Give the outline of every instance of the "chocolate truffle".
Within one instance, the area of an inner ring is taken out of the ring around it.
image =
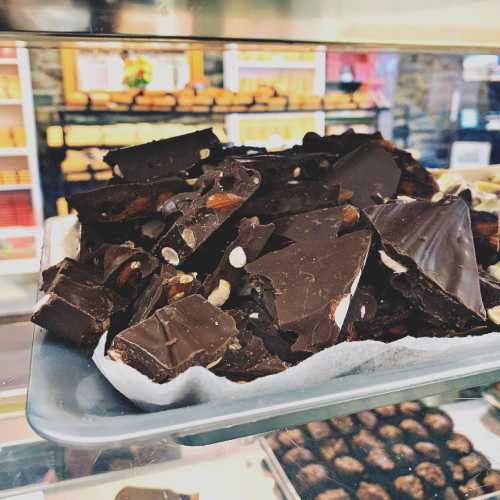
[[[365,410],[367,411],[363,411],[356,414],[357,419],[359,420],[361,424],[369,430],[373,430],[377,425],[378,423],[378,419],[374,412],[369,410]]]
[[[283,456],[282,460],[285,464],[289,465],[296,464],[302,464],[306,463],[313,462],[315,458],[313,453],[309,449],[302,447],[294,447],[286,452]]]
[[[323,492],[316,496],[314,500],[350,500],[351,498],[349,494],[345,490],[341,488],[334,489],[330,489]]]
[[[292,428],[283,431],[278,434],[278,439],[281,444],[287,447],[302,445],[305,443],[304,435],[301,429],[296,428]]]
[[[366,458],[366,462],[374,468],[386,472],[392,471],[395,469],[396,465],[385,450],[381,448],[374,448],[370,450]]]
[[[405,416],[410,417],[414,417],[420,413],[424,407],[421,402],[415,401],[407,401],[399,404],[399,411]]]
[[[397,412],[397,409],[395,405],[385,405],[387,406],[382,406],[374,409],[375,412],[380,416],[385,418],[392,417],[396,416]]]
[[[323,465],[319,464],[310,464],[301,468],[298,473],[296,477],[302,491],[317,485],[329,479],[329,475],[327,469]]]
[[[326,461],[330,461],[334,458],[340,455],[344,455],[349,453],[349,449],[348,446],[343,438],[333,438],[325,441],[321,444],[320,448],[320,452],[322,456]]]
[[[446,463],[446,467],[449,471],[453,482],[456,483],[462,483],[465,479],[465,471],[463,467],[462,466],[451,461],[447,461]]]
[[[458,433],[454,433],[446,440],[446,448],[451,451],[459,455],[465,455],[469,454],[472,450],[472,446],[470,442],[464,435]]]
[[[413,500],[425,500],[425,495],[423,486],[419,478],[415,476],[410,474],[410,475],[401,476],[397,478],[394,482],[394,488],[398,494],[398,498],[407,498]]]
[[[383,443],[378,439],[370,432],[366,430],[362,430],[352,437],[352,441],[353,445],[362,450],[366,452],[374,448],[384,448]]]
[[[364,482],[363,480],[360,484],[356,492],[356,496],[357,500],[391,500],[390,496],[387,492],[381,485],[372,483]]]
[[[473,452],[468,455],[461,458],[460,463],[464,468],[466,472],[469,477],[475,476],[480,473],[485,471],[491,467],[490,463],[485,456],[477,452]]]
[[[400,423],[400,428],[404,430],[408,435],[414,439],[429,439],[429,434],[425,428],[417,421],[409,418],[404,418]]]
[[[416,466],[415,471],[418,476],[426,483],[434,487],[439,488],[443,488],[446,483],[446,478],[444,473],[440,466],[429,462],[422,462]]]
[[[440,451],[438,446],[431,442],[417,442],[414,446],[416,451],[426,460],[440,460]]]
[[[446,415],[442,413],[438,412],[434,412],[425,414],[423,421],[425,425],[429,428],[434,435],[439,436],[444,436],[449,434],[453,429],[453,423],[451,419]]]
[[[329,426],[326,422],[322,421],[318,421],[316,422],[311,422],[306,425],[307,429],[314,440],[319,441],[331,436],[331,430]]]
[[[410,465],[415,463],[417,458],[415,451],[411,447],[406,444],[402,443],[398,443],[390,447],[396,461],[397,462],[406,465]]]
[[[388,424],[380,427],[378,430],[380,437],[389,442],[394,443],[402,440],[403,436],[403,432],[397,427],[393,425]]]
[[[337,417],[330,419],[330,421],[334,429],[344,435],[352,434],[356,431],[356,427],[354,422],[351,416],[344,416],[342,417]]]
[[[362,463],[356,459],[352,457],[348,456],[342,456],[334,459],[333,463],[333,467],[336,472],[341,475],[346,476],[352,477],[361,475],[364,471],[364,467]]]
[[[477,497],[483,495],[484,491],[476,478],[470,478],[465,485],[457,487],[462,496],[466,499]]]
[[[486,475],[483,480],[483,484],[484,486],[488,491],[489,492],[493,492],[500,491],[500,472],[496,470],[490,470]]]
[[[278,440],[277,439],[276,434],[273,434],[266,436],[266,441],[271,450],[276,454],[279,450],[281,446]]]

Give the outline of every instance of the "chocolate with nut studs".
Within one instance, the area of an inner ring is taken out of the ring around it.
[[[321,421],[311,422],[306,425],[307,430],[313,439],[317,441],[321,441],[331,436],[332,432],[327,422]]]
[[[425,492],[422,483],[419,478],[412,474],[401,476],[395,479],[393,483],[395,489],[397,493],[399,498],[411,500],[425,500]]]
[[[433,487],[438,488],[443,488],[446,484],[446,477],[441,467],[440,466],[430,462],[422,462],[416,466],[415,471],[417,475],[424,483],[428,484]]]
[[[370,483],[362,481],[356,491],[356,496],[357,500],[391,500],[390,496],[385,488],[379,484]]]
[[[326,461],[330,461],[334,458],[340,456],[345,455],[349,453],[349,448],[347,444],[346,439],[342,438],[330,438],[321,443],[320,448],[320,454]]]
[[[299,464],[304,464],[314,462],[315,458],[314,454],[308,449],[303,447],[295,447],[285,452],[282,458],[284,464],[290,465]]]

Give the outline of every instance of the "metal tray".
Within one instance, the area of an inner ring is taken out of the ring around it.
[[[301,390],[281,391],[259,397],[208,403],[151,413],[143,413],[114,389],[100,373],[91,360],[70,346],[55,342],[43,329],[35,327],[34,334],[30,378],[28,392],[27,417],[33,429],[46,439],[76,447],[92,447],[122,445],[137,441],[169,436],[177,442],[187,445],[202,445],[271,431],[280,428],[352,413],[368,408],[491,383],[500,380],[500,354],[496,352],[480,352],[472,349],[466,357],[422,362],[403,369],[381,371],[369,375],[351,374],[323,384],[305,387]],[[49,220],[46,226],[45,242],[52,241],[50,233],[57,221]],[[42,263],[50,263],[50,245],[45,244]]]

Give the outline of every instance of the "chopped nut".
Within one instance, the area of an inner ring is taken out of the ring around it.
[[[185,294],[186,293],[182,291],[177,293],[169,300],[174,301],[184,298]]]
[[[123,358],[122,357],[121,352],[118,351],[114,349],[109,349],[107,352],[108,357],[114,361],[119,362],[123,362]]]
[[[118,177],[124,178],[123,177],[123,175],[118,165],[115,165],[113,169],[114,174]]]
[[[500,325],[500,304],[496,306],[491,308],[487,310],[488,319],[497,325]]]
[[[431,202],[435,202],[434,203],[441,201],[444,197],[444,194],[441,192],[436,192],[431,198]]]
[[[387,253],[382,250],[379,251],[379,252],[382,263],[387,267],[397,274],[406,273],[408,270],[408,268],[390,257]]]
[[[293,170],[292,175],[294,178],[298,178],[301,174],[301,168],[297,166]]]
[[[405,195],[399,195],[401,196],[397,196],[397,200],[400,201],[402,201],[404,203],[411,203],[416,201],[416,199]]]
[[[242,268],[246,265],[247,261],[247,257],[245,251],[241,246],[237,246],[230,252],[229,257],[229,262],[231,266],[238,269]]]
[[[163,249],[162,247],[161,253],[165,261],[175,266],[179,265],[180,261],[180,259],[178,253],[172,248],[168,247],[164,247]]]
[[[193,276],[190,274],[183,274],[179,276],[179,283],[182,284],[186,284],[190,283],[194,280],[194,276]]]
[[[204,148],[199,151],[199,155],[201,160],[207,159],[210,155],[210,149],[208,148]]]
[[[231,284],[227,281],[221,278],[218,285],[210,294],[207,299],[212,305],[220,307],[227,301],[230,295],[231,291]]]
[[[195,186],[198,181],[198,178],[190,178],[185,180],[186,184],[191,187]]]
[[[193,249],[196,247],[196,238],[194,233],[191,229],[187,228],[185,228],[182,232],[181,237],[190,248]]]
[[[237,195],[230,193],[223,192],[221,193],[216,193],[210,196],[207,200],[206,206],[208,209],[221,210],[231,210],[242,204],[243,198]]]
[[[119,272],[116,277],[115,283],[117,287],[121,288],[125,286],[129,281],[131,277],[135,274],[134,272],[141,268],[141,263],[138,261],[132,261],[124,266]]]
[[[208,369],[209,369],[215,366],[221,361],[223,357],[221,355],[221,357],[210,363],[205,367]]]
[[[258,312],[254,312],[249,314],[249,318],[253,319],[257,319],[259,318],[259,314]]]
[[[260,179],[257,177],[253,177],[252,180],[253,183],[257,185],[260,183]]]
[[[328,160],[324,159],[319,162],[319,167],[322,168],[328,168],[330,166],[330,162]]]
[[[347,205],[342,208],[342,218],[343,224],[347,226],[351,226],[355,225],[358,221],[360,216],[359,212],[357,208],[351,205]]]
[[[341,193],[340,191],[338,199],[341,203],[343,201],[347,201],[351,199],[353,195],[353,192],[349,190],[341,190]]]

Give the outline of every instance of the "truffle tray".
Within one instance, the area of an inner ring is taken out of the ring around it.
[[[383,359],[374,363],[369,374],[354,370],[344,376],[314,384],[302,384],[301,388],[283,389],[283,384],[275,390],[239,399],[227,398],[222,400],[206,402],[191,406],[178,406],[165,410],[148,413],[142,411],[123,396],[104,378],[91,359],[70,346],[54,341],[43,328],[35,327],[30,378],[28,393],[27,416],[32,428],[46,439],[75,447],[95,447],[126,444],[136,441],[169,436],[177,442],[188,445],[202,445],[271,431],[279,428],[356,412],[367,408],[473,386],[489,384],[500,379],[500,358],[498,349],[480,347],[482,342],[473,343],[460,355],[438,355],[395,369],[385,369]],[[59,235],[65,233],[61,226],[70,227],[75,218],[55,218],[48,221],[45,232],[42,268],[63,258],[66,250]],[[322,380],[319,373],[315,380]]]

